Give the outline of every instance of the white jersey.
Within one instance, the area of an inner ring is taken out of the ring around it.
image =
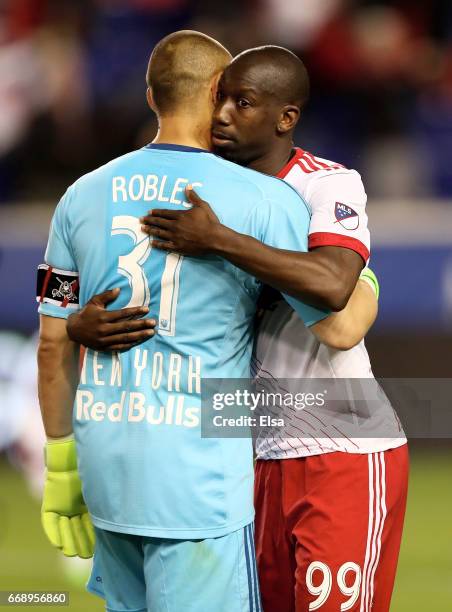
[[[330,246],[346,247],[355,251],[368,263],[370,242],[366,210],[367,197],[359,173],[327,160],[316,157],[300,149],[296,149],[293,157],[278,175],[295,188],[310,206],[312,214],[309,233],[309,247]],[[320,343],[291,308],[283,302],[277,302],[272,309],[265,312],[257,337],[253,364],[256,377],[267,380],[272,391],[281,391],[281,379],[352,379],[374,379],[364,340],[348,351],[334,350]],[[256,454],[259,459],[278,459],[300,457],[337,451],[360,453],[377,452],[400,446],[406,442],[400,424],[383,393],[383,400],[377,409],[372,404],[372,414],[363,430],[367,436],[362,438],[342,436],[311,434],[310,427],[300,426],[307,421],[307,413],[316,418],[313,409],[294,412],[293,407],[281,406],[282,415],[297,421],[303,433],[298,437],[281,436],[269,434],[259,436],[256,442]],[[372,431],[385,432],[384,436],[372,437]]]

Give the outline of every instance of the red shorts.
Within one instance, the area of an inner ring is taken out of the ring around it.
[[[406,444],[398,448],[371,454],[351,454],[338,452],[295,459],[258,461],[256,467],[255,496],[256,517],[255,528],[257,560],[264,612],[307,612],[313,610],[324,612],[388,612],[395,578],[406,504],[408,475],[408,451]]]

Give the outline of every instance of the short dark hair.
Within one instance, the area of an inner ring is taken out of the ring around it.
[[[212,79],[228,65],[231,59],[229,52],[218,42],[212,38],[199,32],[188,30],[182,30],[169,35],[162,39],[155,47],[150,58],[146,78],[148,86],[151,88],[154,102],[160,115],[171,112],[185,104],[188,108],[195,100],[201,89],[209,85]]]

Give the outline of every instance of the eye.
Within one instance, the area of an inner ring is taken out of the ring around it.
[[[237,101],[237,105],[241,108],[247,108],[251,106],[251,104],[247,99],[243,98],[239,98]]]

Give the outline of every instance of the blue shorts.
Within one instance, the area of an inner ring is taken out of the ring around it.
[[[96,548],[92,573],[87,586],[89,591],[106,599],[107,610],[111,612],[216,612],[262,612],[254,550],[254,524],[250,525],[222,537],[200,540],[180,540],[155,538],[118,533],[96,528]]]

